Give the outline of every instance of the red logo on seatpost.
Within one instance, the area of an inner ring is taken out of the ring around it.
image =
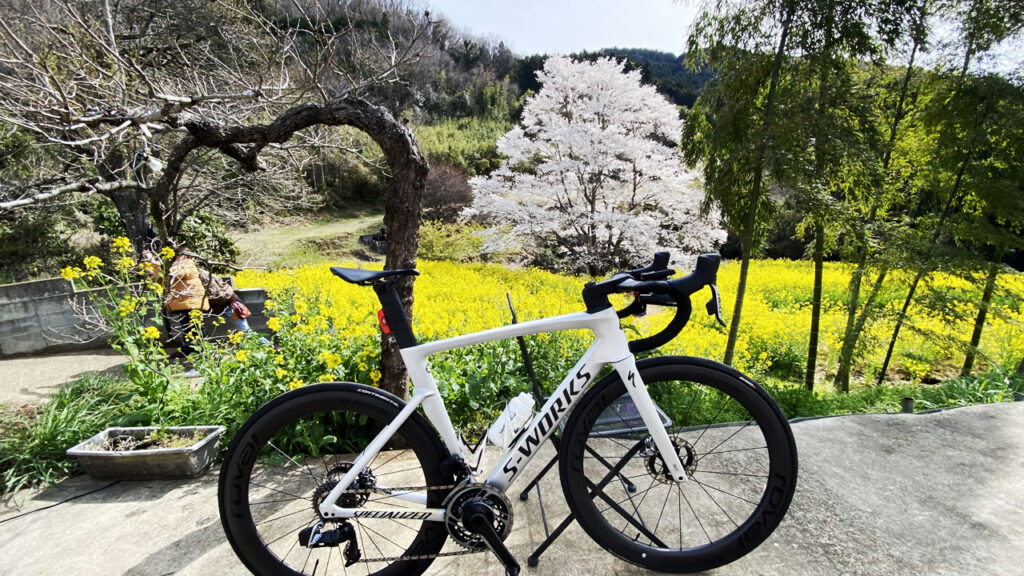
[[[383,309],[379,309],[377,313],[378,321],[380,329],[383,334],[392,334],[389,326]]]

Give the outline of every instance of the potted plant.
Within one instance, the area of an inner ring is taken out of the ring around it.
[[[161,341],[163,336],[158,327],[166,280],[160,276],[167,265],[157,265],[150,261],[138,261],[131,255],[131,244],[127,238],[119,237],[112,240],[112,266],[105,268],[102,260],[96,256],[85,257],[82,267],[68,267],[61,273],[64,278],[99,283],[82,309],[99,331],[108,333],[111,346],[129,357],[125,367],[126,376],[138,388],[135,397],[139,403],[133,422],[163,421],[160,413],[173,371]],[[111,427],[67,450],[66,455],[76,458],[86,472],[99,478],[146,479],[194,477],[202,473],[216,457],[219,439],[226,428],[222,426],[164,426],[143,427]],[[170,248],[164,248],[160,254],[166,264],[176,255]],[[197,314],[188,320],[199,326],[203,315]]]
[[[220,436],[225,430],[225,426],[182,426],[178,427],[145,427],[109,428],[67,450],[67,455],[76,458],[86,473],[98,478],[121,479],[152,479],[189,478],[198,476],[210,465],[216,456]]]

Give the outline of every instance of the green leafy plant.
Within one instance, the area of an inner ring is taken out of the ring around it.
[[[76,464],[64,454],[68,448],[112,425],[135,409],[141,400],[138,387],[125,380],[99,375],[87,375],[64,386],[48,401],[40,406],[16,408],[8,406],[0,408],[0,473],[4,493],[15,492],[22,488],[54,482],[78,470]]]

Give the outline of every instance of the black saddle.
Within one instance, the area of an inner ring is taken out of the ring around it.
[[[350,283],[362,285],[371,285],[376,282],[384,280],[388,278],[406,276],[419,276],[418,270],[412,269],[384,270],[379,271],[336,267],[331,267],[331,273]]]

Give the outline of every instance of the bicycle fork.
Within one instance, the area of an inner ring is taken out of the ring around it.
[[[662,458],[672,479],[679,483],[688,480],[684,466],[658,414],[654,403],[645,384],[639,376],[634,355],[630,355],[623,359],[611,363],[621,379]]]

